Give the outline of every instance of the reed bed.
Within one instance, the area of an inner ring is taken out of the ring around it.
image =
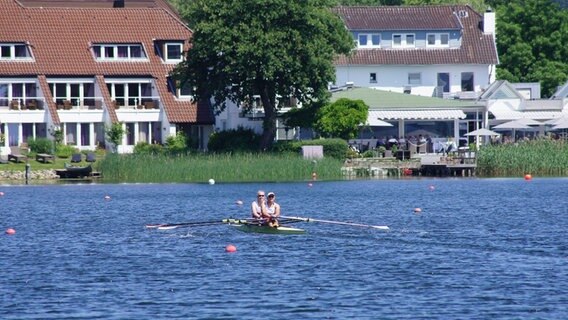
[[[477,175],[491,177],[506,177],[521,176],[528,174],[542,176],[568,176],[568,143],[563,140],[538,139],[529,141],[523,141],[514,144],[492,145],[482,147],[478,154],[478,160]]]
[[[307,160],[297,155],[275,154],[195,154],[179,156],[157,155],[125,155],[109,154],[100,162],[98,168],[106,181],[159,183],[172,182],[207,182],[210,178],[218,182],[260,182],[297,181],[312,180],[312,172],[316,172],[318,180],[339,180],[343,178],[341,171],[343,162],[337,159],[329,158],[314,160]]]

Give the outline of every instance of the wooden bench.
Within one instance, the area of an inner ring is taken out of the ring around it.
[[[23,162],[28,159],[27,158],[25,155],[17,154],[12,154],[8,155],[8,161],[13,161],[17,163],[19,162]]]
[[[46,154],[41,154],[41,153],[36,155],[36,161],[46,163],[52,161],[50,162],[54,162],[55,161],[55,157],[54,155]]]

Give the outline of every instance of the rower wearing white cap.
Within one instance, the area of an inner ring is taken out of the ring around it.
[[[273,227],[278,227],[278,220],[277,220],[280,216],[280,206],[279,204],[275,202],[275,193],[270,191],[267,195],[266,212],[268,216],[268,224]]]

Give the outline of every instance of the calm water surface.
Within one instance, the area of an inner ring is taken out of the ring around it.
[[[568,319],[568,187],[568,179],[535,179],[531,182],[519,179],[435,179],[332,182],[266,184],[113,184],[34,186],[0,186],[1,196],[0,232],[11,227],[18,232],[12,236],[0,234],[0,318],[5,319]],[[258,188],[276,192],[284,214],[326,219],[390,225],[390,232],[314,223],[298,224],[309,231],[306,235],[282,236],[241,233],[225,225],[164,231],[145,230],[146,223],[195,221],[248,216],[248,207]],[[223,252],[227,244],[234,244],[239,250],[231,254]],[[414,214],[414,208],[422,208],[421,214]],[[236,205],[237,199],[246,202],[243,206]]]

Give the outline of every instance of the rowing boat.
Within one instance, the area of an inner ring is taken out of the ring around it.
[[[262,225],[256,224],[247,223],[243,224],[231,224],[229,225],[240,231],[250,233],[278,234],[284,234],[288,235],[293,234],[304,234],[307,232],[303,229],[302,229],[285,226],[272,227],[268,225]]]
[[[219,224],[226,224],[240,231],[250,233],[279,234],[304,234],[307,232],[303,229],[295,228],[283,225],[276,227],[266,224],[264,220],[246,219],[234,219],[230,218],[221,220],[203,221],[178,223],[162,224],[147,224],[145,228],[151,228],[159,230],[170,230],[182,227],[196,227],[209,226]],[[379,225],[372,225],[357,223],[337,221],[325,220],[310,218],[280,216],[279,222],[288,224],[298,222],[315,222],[347,226],[360,227],[383,230],[389,230],[389,226]]]

